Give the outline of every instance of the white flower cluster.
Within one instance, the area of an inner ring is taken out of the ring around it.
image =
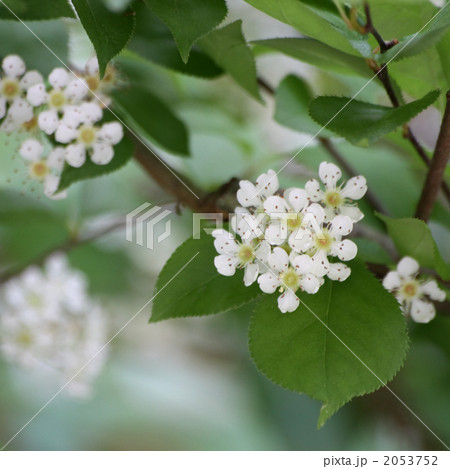
[[[445,292],[439,288],[435,280],[431,280],[423,281],[418,278],[420,266],[416,260],[410,257],[404,257],[398,262],[396,271],[390,271],[383,280],[383,285],[386,289],[394,294],[400,304],[403,311],[406,316],[410,316],[415,322],[424,323],[428,323],[434,318],[436,313],[434,305],[431,301],[437,301],[441,302],[445,300],[446,296]]]
[[[363,215],[353,202],[362,198],[368,188],[364,176],[353,177],[344,185],[337,185],[342,173],[336,165],[322,161],[319,168],[319,176],[324,185],[323,189],[315,178],[307,182],[304,188],[289,188],[279,195],[279,181],[273,169],[259,176],[255,184],[245,180],[240,182],[237,198],[241,206],[237,207],[230,223],[233,233],[220,228],[213,231],[214,243],[219,255],[215,257],[215,265],[219,273],[226,276],[233,276],[238,268],[244,268],[244,283],[247,287],[257,280],[262,291],[269,294],[279,290],[278,306],[282,313],[296,311],[300,302],[296,292],[301,291],[311,294],[317,293],[326,276],[331,280],[344,281],[350,275],[351,269],[341,262],[330,262],[329,257],[335,257],[343,261],[354,259],[357,253],[357,247],[353,241],[343,238],[351,232],[355,223],[362,219]]]
[[[87,160],[87,155],[93,163],[100,165],[108,164],[114,156],[114,147],[123,139],[123,126],[118,122],[99,123],[103,117],[103,108],[110,103],[107,93],[114,85],[116,79],[113,69],[109,68],[103,80],[100,80],[98,62],[95,57],[87,62],[84,73],[77,76],[63,68],[56,68],[48,75],[47,85],[40,73],[36,71],[27,71],[24,61],[18,55],[9,55],[2,61],[3,75],[0,79],[0,130],[9,133],[22,129],[35,133],[36,137],[26,140],[19,149],[19,153],[25,160],[29,168],[29,177],[44,183],[44,192],[48,197],[62,198],[66,195],[61,193],[54,197],[65,161],[72,167],[81,167]],[[43,142],[48,139],[52,145],[52,150],[45,155]]]
[[[106,324],[103,312],[99,305],[88,296],[86,280],[82,274],[71,269],[62,254],[55,254],[47,260],[44,269],[33,266],[28,268],[19,276],[9,281],[3,286],[0,296],[1,309],[0,318],[0,350],[4,360],[26,368],[52,372],[63,385],[69,380],[99,351],[106,341]],[[67,386],[70,392],[78,396],[83,396],[89,392],[91,383],[100,371],[105,359],[104,351]]]

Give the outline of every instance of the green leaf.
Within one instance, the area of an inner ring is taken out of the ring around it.
[[[446,81],[446,89],[450,88],[450,55],[448,52],[450,49],[450,32],[447,32],[436,47],[439,57],[441,65],[442,70]]]
[[[164,102],[154,95],[147,89],[132,86],[127,90],[122,90],[114,92],[112,96],[115,107],[117,108],[123,119],[131,128],[136,129],[141,136],[157,143],[171,152],[181,156],[185,156],[189,155],[189,150],[188,133],[185,125],[167,106]]]
[[[281,124],[297,131],[307,133],[313,135],[317,133],[321,127],[312,120],[308,112],[309,104],[313,97],[306,81],[301,78],[294,75],[289,75],[283,79],[276,91],[276,102],[274,119]],[[331,134],[325,130],[320,134],[324,137]]]
[[[253,55],[245,40],[242,31],[242,21],[238,20],[220,29],[214,30],[206,36],[199,40],[198,44],[214,61],[220,67],[230,74],[235,81],[254,97],[261,101],[256,73],[256,68]]]
[[[310,103],[310,114],[316,122],[348,140],[355,145],[362,146],[367,146],[373,143],[384,135],[395,130],[403,124],[409,121],[433,103],[439,95],[440,91],[436,90],[430,92],[422,98],[397,108],[381,106],[341,97],[318,97]]]
[[[74,13],[67,0],[53,0],[52,2],[39,0],[3,0],[0,4],[0,19],[17,20],[27,21],[53,19],[62,17],[75,18]]]
[[[163,268],[156,283],[152,314],[150,322],[156,322],[171,318],[205,316],[233,310],[248,303],[259,296],[261,292],[255,284],[250,287],[245,287],[243,283],[243,276],[241,272],[231,277],[225,277],[219,274],[214,265],[214,257],[218,255],[215,249],[212,236],[202,235],[201,239],[189,239],[174,252]]]
[[[133,34],[135,25],[134,11],[130,8],[125,11],[119,13],[109,10],[101,0],[73,0],[73,4],[76,10],[82,24],[94,47],[97,55],[100,71],[100,76],[103,77],[108,63],[114,57],[125,47]]]
[[[66,164],[62,173],[58,191],[61,191],[67,188],[74,183],[84,180],[99,177],[113,172],[123,167],[131,158],[133,154],[133,144],[129,138],[124,137],[120,143],[114,147],[114,156],[110,163],[103,165],[98,165],[92,162],[89,157],[87,159],[84,165],[79,168],[72,167]]]
[[[293,313],[281,314],[277,307],[275,295],[264,297],[257,307],[250,325],[249,334],[251,355],[259,370],[275,383],[291,390],[306,394],[323,402],[318,424],[322,426],[328,418],[353,397],[372,392],[393,378],[403,364],[408,346],[405,319],[395,298],[383,288],[380,282],[360,264],[353,262],[351,276],[343,283],[327,281],[315,295],[300,294],[304,303]]]
[[[360,55],[352,45],[347,37],[334,25],[330,24],[329,17],[326,19],[321,16],[309,6],[298,0],[244,0],[249,4],[275,18],[293,27],[306,35],[324,42],[330,46],[353,55]]]
[[[269,49],[277,51],[301,61],[329,71],[345,74],[356,74],[368,78],[373,78],[373,73],[367,65],[364,59],[341,51],[315,39],[309,38],[277,38],[262,40],[252,42],[255,46]]]
[[[385,222],[388,232],[392,239],[398,251],[400,256],[409,256],[417,260],[421,267],[432,268],[445,280],[450,280],[450,266],[446,264],[441,255],[428,225],[421,220],[413,218],[407,218],[395,219],[379,214],[378,217]]]
[[[148,5],[153,11],[170,29],[173,35],[179,50],[182,60],[187,63],[192,45],[200,38],[208,33],[223,21],[227,13],[227,7],[224,0],[209,0],[206,2],[203,0],[145,0]]]
[[[163,22],[143,3],[138,3],[133,5],[136,11],[136,27],[134,35],[127,47],[149,61],[175,71],[191,75],[207,78],[213,78],[223,73],[223,70],[214,63],[211,58],[194,46],[190,53],[189,61],[185,64],[181,59],[180,54],[174,41],[171,32]]]

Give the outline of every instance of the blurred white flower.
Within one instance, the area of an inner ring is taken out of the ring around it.
[[[431,300],[442,302],[446,296],[444,291],[440,289],[434,280],[423,281],[418,278],[419,270],[420,266],[416,260],[410,257],[403,257],[397,265],[397,269],[388,273],[383,280],[383,285],[386,289],[394,294],[401,306],[406,316],[410,316],[415,321],[421,323],[428,323],[434,318],[436,313],[435,308]]]
[[[55,254],[46,261],[43,269],[33,266],[29,267],[19,276],[7,282],[2,288],[0,298],[1,305],[0,322],[0,350],[5,360],[17,365],[42,371],[52,372],[58,378],[61,385],[71,381],[67,389],[74,395],[88,395],[92,381],[100,372],[106,357],[105,349],[85,368],[84,367],[102,348],[106,342],[106,319],[99,305],[88,296],[86,279],[81,273],[70,268],[64,254]]]

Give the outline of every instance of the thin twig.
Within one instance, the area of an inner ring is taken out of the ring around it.
[[[446,166],[450,156],[450,90],[446,95],[446,106],[439,134],[434,153],[423,188],[416,212],[416,217],[421,219],[427,222],[430,216],[439,192],[439,187],[442,183]]]
[[[374,26],[371,15],[369,4],[365,2],[364,6],[366,17],[366,25],[363,32],[371,33],[379,44],[381,53],[383,53],[399,43],[398,39],[394,39],[390,41],[384,41],[380,34]]]

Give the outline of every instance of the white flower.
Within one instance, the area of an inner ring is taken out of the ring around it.
[[[225,276],[231,276],[235,274],[236,268],[244,268],[244,285],[248,286],[255,282],[266,261],[270,251],[270,245],[265,241],[258,242],[254,240],[249,240],[241,242],[237,241],[232,234],[225,230],[221,229],[217,229],[212,232],[212,236],[215,238],[214,243],[216,249],[220,256],[215,256],[214,263],[219,273]]]
[[[100,79],[99,70],[99,66],[97,57],[93,57],[86,62],[84,79],[88,86],[92,96],[92,100],[102,107],[111,105],[111,99],[108,93],[115,87],[117,79],[115,68],[108,63],[103,79]]]
[[[389,291],[393,292],[400,304],[406,316],[410,315],[413,320],[420,323],[428,323],[436,316],[435,308],[431,300],[443,302],[446,296],[445,292],[440,289],[434,280],[429,280],[424,282],[418,279],[419,265],[417,261],[410,257],[403,257],[397,265],[397,270],[389,272],[383,280],[383,286]]]
[[[10,55],[5,57],[2,63],[2,67],[4,75],[0,80],[0,119],[6,117],[0,128],[2,130],[9,133],[15,131],[24,123],[30,121],[33,117],[33,106],[24,98],[28,89],[36,84],[44,82],[42,77],[37,71],[30,71],[26,73],[26,67],[24,62],[18,55]]]
[[[258,282],[262,291],[266,293],[274,293],[277,288],[281,286],[282,293],[278,299],[278,305],[281,312],[291,312],[297,309],[299,305],[299,298],[294,294],[298,289],[314,295],[323,283],[323,279],[316,277],[312,272],[313,264],[311,258],[307,255],[298,255],[294,252],[289,256],[285,250],[279,247],[275,247],[273,251],[268,257],[269,272],[263,274],[258,278]]]
[[[291,234],[289,238],[289,244],[292,249],[299,253],[307,253],[311,255],[314,265],[314,271],[316,275],[322,276],[327,274],[330,268],[330,264],[328,260],[329,255],[333,256],[345,261],[353,259],[357,253],[357,246],[352,240],[342,240],[342,236],[349,234],[352,230],[353,226],[352,220],[348,216],[338,215],[330,223],[328,228],[322,227],[320,232],[313,232],[306,230],[299,230]]]
[[[305,189],[311,201],[316,202],[322,202],[325,207],[325,219],[330,220],[336,215],[340,214],[349,216],[355,222],[360,221],[364,215],[357,206],[350,202],[361,199],[365,194],[367,190],[367,186],[366,179],[362,176],[357,176],[350,179],[344,186],[336,186],[342,174],[340,169],[332,163],[322,162],[319,167],[319,176],[325,187],[324,192],[320,188],[320,184],[316,179],[312,179],[306,183]]]
[[[60,176],[64,163],[64,150],[60,147],[56,147],[51,151],[47,157],[43,157],[44,147],[38,140],[30,139],[22,143],[18,153],[23,157],[28,168],[28,175],[32,180],[37,181],[43,184],[44,194],[51,199],[58,200],[66,197],[68,192],[62,191],[56,195],[55,193],[59,185]]]
[[[36,369],[43,373],[51,373],[64,385],[70,380],[100,351],[106,342],[106,319],[100,306],[87,295],[87,284],[83,275],[69,267],[65,257],[61,254],[55,254],[46,261],[43,269],[33,266],[28,268],[19,276],[6,283],[0,291],[1,312],[0,317],[0,351],[5,359],[11,363]],[[73,381],[68,388],[69,392],[78,396],[87,394],[93,379],[99,374],[106,357],[104,350]]]
[[[262,209],[264,200],[275,194],[279,187],[279,183],[277,175],[273,170],[269,170],[268,172],[263,174],[258,177],[256,183],[254,184],[247,180],[239,181],[240,188],[237,192],[237,199],[241,206],[246,207],[253,207]]]
[[[93,124],[102,118],[102,110],[96,103],[83,103],[81,106],[69,109],[67,118],[65,116],[55,133],[55,140],[60,143],[67,144],[65,158],[69,165],[76,167],[82,166],[86,160],[86,154],[89,153],[91,161],[96,164],[103,165],[108,164],[112,159],[114,155],[114,151],[113,146],[119,143],[123,137],[123,126],[118,122],[109,122],[104,124],[100,127]],[[69,124],[67,120],[71,121]]]
[[[86,96],[89,91],[87,85],[82,79],[75,77],[63,68],[56,68],[49,74],[49,82],[53,89],[47,91],[43,83],[36,84],[28,89],[27,96],[28,101],[35,107],[45,105],[47,109],[40,112],[38,120],[39,127],[46,133],[50,135],[54,133],[58,127],[61,113],[62,114],[72,106],[79,104]]]

